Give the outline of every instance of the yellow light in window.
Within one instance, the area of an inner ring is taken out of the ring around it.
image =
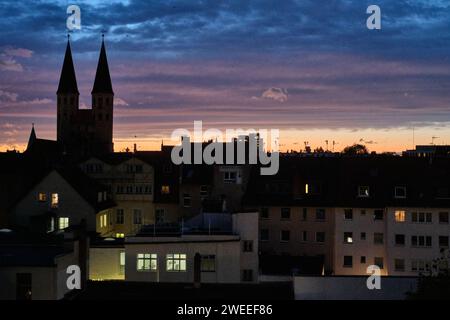
[[[43,202],[47,201],[47,194],[45,193],[39,193],[38,196],[38,200],[41,202]]]
[[[307,184],[305,184],[305,194],[308,194],[309,192],[309,185]]]
[[[395,221],[398,222],[405,222],[406,218],[406,214],[404,210],[396,210],[395,213]]]
[[[164,194],[169,194],[170,192],[170,187],[167,185],[163,185],[161,188],[161,193]]]
[[[124,238],[124,233],[116,233],[116,238]]]
[[[52,208],[58,208],[59,201],[59,197],[58,193],[52,193],[51,200],[51,204]]]

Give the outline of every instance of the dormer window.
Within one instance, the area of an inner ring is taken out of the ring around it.
[[[370,195],[369,190],[369,186],[358,186],[358,197],[369,197]]]
[[[400,199],[402,199],[406,198],[406,187],[402,186],[396,186],[394,189],[394,197]]]

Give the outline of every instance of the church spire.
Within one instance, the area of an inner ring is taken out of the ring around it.
[[[105,94],[114,94],[113,91],[111,81],[108,64],[105,46],[103,36],[102,37],[102,42],[100,54],[97,67],[94,85],[91,94],[101,93]]]
[[[73,62],[71,51],[70,42],[68,38],[67,45],[64,60],[58,87],[57,94],[65,94],[70,93],[75,94],[79,94]]]
[[[34,127],[34,122],[32,125],[32,129],[30,135],[27,147],[28,150],[31,147],[36,140],[37,139]]]

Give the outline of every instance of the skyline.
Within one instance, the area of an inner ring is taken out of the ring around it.
[[[312,147],[326,147],[325,140],[339,142],[334,149],[339,150],[352,143],[364,142],[371,151],[400,151],[413,148],[413,126],[415,144],[429,144],[435,135],[437,144],[450,144],[450,64],[449,60],[450,6],[442,1],[376,1],[382,12],[382,30],[368,30],[365,26],[369,1],[347,1],[341,0],[323,8],[313,1],[286,1],[281,4],[274,1],[228,3],[219,1],[178,1],[162,2],[114,1],[108,6],[101,3],[80,1],[82,29],[71,34],[71,44],[80,93],[81,108],[91,107],[90,96],[101,39],[102,30],[106,30],[105,39],[115,95],[114,150],[119,151],[136,143],[139,149],[157,149],[161,143],[171,144],[170,135],[175,128],[193,128],[193,120],[202,120],[206,128],[280,128],[281,150],[304,148],[304,141],[309,141]],[[66,43],[66,16],[67,1],[41,2],[29,4],[0,1],[0,64],[0,152],[14,147],[23,151],[33,123],[40,138],[56,139],[56,91]]]

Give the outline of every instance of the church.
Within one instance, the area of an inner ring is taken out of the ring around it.
[[[103,155],[113,152],[113,111],[114,97],[105,46],[104,39],[102,41],[98,63],[93,87],[91,92],[92,98],[92,109],[79,109],[79,93],[70,44],[70,39],[68,39],[57,92],[57,145],[47,140],[37,138],[33,127],[27,149],[29,151],[34,148],[41,149],[43,145],[51,145],[65,154],[78,156],[89,155]]]

